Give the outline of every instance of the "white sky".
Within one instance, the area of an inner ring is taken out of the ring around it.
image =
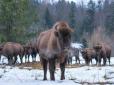
[[[77,3],[81,3],[83,1],[84,5],[85,4],[89,3],[87,2],[91,0],[66,0],[67,1],[73,1]],[[97,0],[92,0],[95,1],[97,4],[98,0]],[[102,0],[100,1],[105,1],[103,0]],[[59,0],[57,0],[57,1],[58,1]]]

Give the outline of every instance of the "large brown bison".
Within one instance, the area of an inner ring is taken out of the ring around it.
[[[95,52],[96,50],[97,57],[98,65],[101,65],[101,59],[103,59],[103,65],[106,65],[106,62],[108,58],[109,64],[110,66],[110,62],[111,52],[111,47],[108,45],[104,43],[98,43],[94,46]]]
[[[92,64],[92,60],[94,57],[96,61],[96,53],[94,49],[92,48],[86,48],[81,51],[81,52],[86,64],[89,65],[91,61]],[[96,62],[97,64],[97,61]]]
[[[66,55],[65,57],[66,52],[65,54],[66,51],[64,51],[70,47],[71,39],[71,32],[73,32],[73,31],[69,26],[67,23],[68,22],[61,21],[59,22],[58,22],[52,27],[53,28],[44,32],[41,32],[37,40],[37,49],[39,53],[41,59],[42,65],[43,63],[44,75],[44,80],[47,80],[47,65],[48,61],[49,63],[50,79],[53,80],[55,80],[54,71],[55,73],[55,67],[56,59],[59,59],[60,61],[61,76],[61,80],[65,79],[64,73],[65,71]]]
[[[22,64],[23,52],[24,50],[22,45],[18,43],[11,42],[7,42],[3,47],[2,50],[2,54],[8,58],[8,63],[11,65],[16,63],[17,59],[17,55],[21,56],[20,57],[21,62]]]
[[[72,64],[72,59],[74,55],[76,63],[79,62],[80,65],[79,51],[79,49],[77,48],[70,47],[68,54],[68,64]]]

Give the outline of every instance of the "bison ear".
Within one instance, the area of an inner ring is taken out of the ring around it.
[[[54,33],[57,38],[59,35],[57,31],[54,32]]]

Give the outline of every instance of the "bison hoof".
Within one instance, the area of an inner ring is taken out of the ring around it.
[[[47,78],[42,79],[45,80],[47,80]]]
[[[50,77],[50,80],[55,81],[55,77]]]
[[[61,77],[61,80],[64,80],[65,78],[66,77]]]

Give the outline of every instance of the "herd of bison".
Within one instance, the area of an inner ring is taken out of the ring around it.
[[[56,22],[51,29],[48,30],[40,33],[40,34],[36,39],[36,40],[31,41],[24,45],[19,44],[21,43],[9,42],[4,43],[6,44],[1,44],[0,47],[0,56],[3,55],[8,59],[8,63],[9,65],[13,65],[15,64],[17,60],[17,56],[19,56],[22,64],[23,62],[23,56],[25,56],[25,62],[29,62],[29,58],[30,54],[32,57],[32,61],[36,61],[36,57],[37,53],[39,54],[41,63],[42,63],[43,68],[44,72],[44,76],[43,80],[47,80],[47,66],[49,62],[49,66],[50,78],[51,80],[55,80],[55,78],[54,74],[56,65],[56,61],[60,63],[61,75],[61,80],[65,79],[65,74],[64,76],[65,70],[65,64],[68,63],[68,64],[72,63],[72,56],[75,56],[76,62],[79,62],[80,64],[79,51],[80,51],[84,59],[86,64],[89,65],[90,61],[92,64],[92,59],[95,59],[97,65],[101,65],[101,59],[103,59],[103,65],[106,65],[106,61],[108,60],[110,65],[111,47],[105,43],[98,43],[91,48],[84,48],[80,49],[71,47],[71,34],[75,31],[71,28],[69,26],[66,21],[58,21],[60,22]]]

